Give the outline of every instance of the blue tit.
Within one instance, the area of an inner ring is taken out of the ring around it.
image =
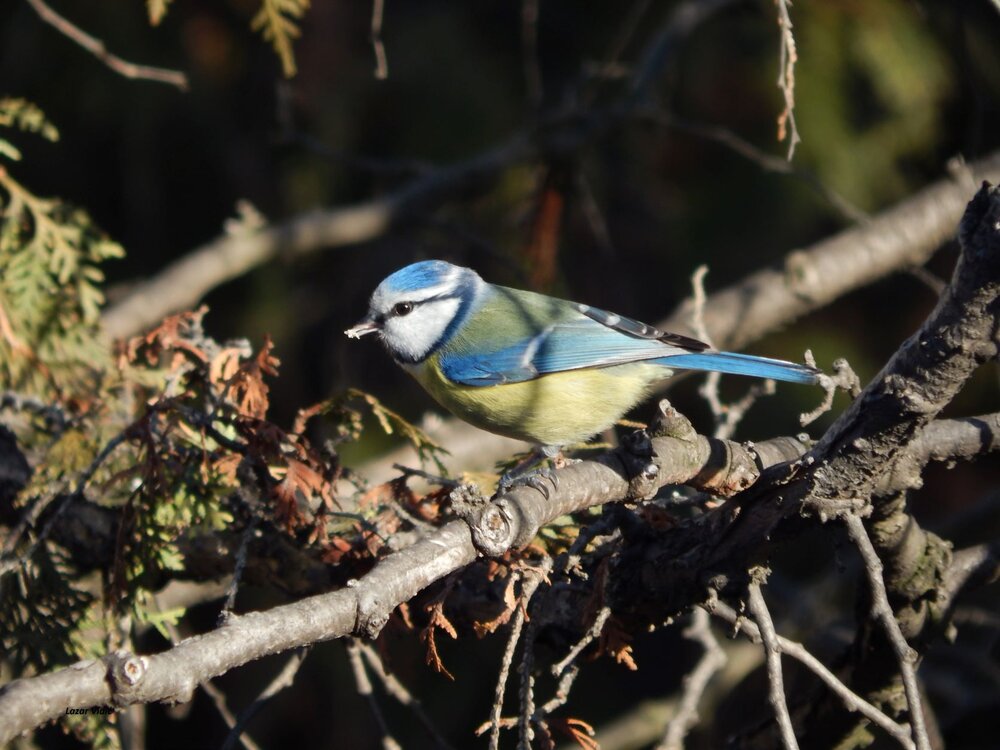
[[[657,329],[634,320],[587,305],[487,283],[475,271],[438,260],[416,262],[389,275],[374,289],[367,316],[345,334],[353,339],[375,332],[396,362],[409,373],[447,410],[479,428],[553,449],[585,440],[609,427],[649,394],[653,385],[679,369],[709,370],[808,384],[816,383],[818,371],[807,366],[767,358],[715,351],[698,340]]]

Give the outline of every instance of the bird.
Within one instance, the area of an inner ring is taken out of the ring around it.
[[[681,369],[707,370],[806,384],[817,383],[819,371],[810,366],[757,356],[717,351],[697,339],[663,331],[633,319],[584,304],[489,283],[473,270],[441,260],[422,260],[406,266],[387,276],[372,293],[366,317],[344,333],[351,339],[376,334],[395,362],[412,376],[442,406],[466,422],[487,431],[533,443],[548,456],[556,456],[563,447],[580,443],[608,428],[650,394],[654,385]]]

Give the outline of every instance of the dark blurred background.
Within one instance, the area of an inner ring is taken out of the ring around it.
[[[84,207],[129,254],[107,266],[112,297],[219,234],[242,199],[275,222],[311,209],[366,201],[406,184],[421,169],[461,163],[587,96],[610,102],[627,92],[630,68],[676,5],[650,1],[620,59],[620,78],[597,75],[632,8],[625,4],[541,0],[536,32],[541,96],[535,98],[524,71],[521,3],[387,0],[383,30],[389,77],[375,79],[370,3],[320,0],[305,14],[294,50],[299,73],[285,80],[276,53],[248,26],[259,6],[255,0],[176,0],[160,26],[152,29],[140,0],[78,0],[53,6],[127,60],[183,70],[190,76],[191,91],[120,77],[41,21],[26,1],[0,4],[0,95],[22,96],[39,105],[62,131],[57,145],[24,137],[17,178],[38,194],[59,196]],[[414,420],[433,405],[371,342],[348,342],[341,333],[365,312],[367,296],[384,274],[414,260],[437,257],[473,266],[491,281],[556,293],[655,323],[690,293],[692,271],[707,263],[709,292],[851,223],[802,179],[772,173],[712,140],[675,128],[629,121],[557,163],[514,166],[484,187],[407,221],[373,242],[269,263],[209,294],[208,329],[215,337],[273,338],[283,367],[273,386],[274,420],[287,425],[296,410],[351,385],[363,388]],[[802,139],[793,160],[862,211],[876,212],[942,176],[950,158],[973,160],[1000,147],[1000,11],[991,0],[926,2],[839,0],[791,7],[798,53],[795,114]],[[678,41],[651,91],[652,100],[673,117],[728,129],[770,154],[785,155],[774,134],[783,99],[777,87],[779,35],[773,2],[734,2]],[[931,309],[937,296],[925,282],[902,272],[853,294],[753,346],[752,351],[798,360],[811,347],[822,366],[844,355],[866,382]],[[341,644],[316,646],[293,690],[284,692],[250,727],[264,746],[366,747],[376,744],[377,731],[348,674]],[[501,639],[442,645],[454,683],[424,667],[413,635],[385,635],[390,661],[459,747],[472,744],[470,730],[488,716]],[[670,693],[693,658],[673,628],[636,643],[639,673],[605,662],[590,666],[573,695],[572,714],[599,724],[644,699]],[[985,460],[958,473],[932,472],[917,512],[934,525],[997,485],[997,462]],[[150,746],[218,747],[225,728],[200,694],[187,721],[173,721],[161,706],[149,707]],[[784,388],[748,415],[738,436],[749,438],[798,431],[796,414],[816,404],[806,389]],[[1000,407],[995,371],[979,373],[951,410],[977,414]],[[250,700],[279,661],[250,665],[219,680],[237,706]],[[711,426],[692,377],[670,393],[701,430]],[[546,194],[564,201],[556,232],[539,241],[539,212]],[[398,736],[418,748],[427,742],[410,717],[389,712]],[[946,279],[956,254],[947,246],[928,264],[931,272]],[[374,437],[350,455],[358,461],[389,444]],[[732,382],[724,392],[739,395],[746,385]],[[207,606],[202,626],[210,627],[215,610]],[[248,607],[275,601],[263,592]]]

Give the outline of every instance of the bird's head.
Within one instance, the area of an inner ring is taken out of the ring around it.
[[[423,360],[451,335],[480,293],[485,283],[473,270],[438,260],[428,260],[411,264],[391,274],[382,281],[372,295],[367,316],[345,334],[353,339],[371,333],[378,333],[389,352],[400,362],[413,363]]]

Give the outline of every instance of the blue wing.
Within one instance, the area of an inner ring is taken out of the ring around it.
[[[662,357],[672,351],[679,353],[683,351],[653,339],[634,338],[586,318],[550,325],[535,336],[499,350],[479,353],[442,352],[439,363],[445,376],[454,382],[474,386],[483,386],[531,380],[543,375],[570,370],[609,366]]]
[[[817,382],[818,370],[804,365],[757,356],[735,353],[706,351],[704,352],[679,354],[656,360],[656,364],[662,364],[672,369],[693,369],[713,371],[731,374],[745,375],[804,384],[813,384]]]
[[[678,334],[666,333],[634,320],[584,305],[566,303],[572,307],[573,315],[511,345],[490,351],[469,351],[468,347],[441,350],[439,364],[445,377],[458,384],[479,387],[528,381],[548,374],[579,369],[607,367],[635,362],[646,361],[669,368],[712,370],[803,383],[815,383],[816,370],[801,365],[748,355],[708,351],[707,344]]]

